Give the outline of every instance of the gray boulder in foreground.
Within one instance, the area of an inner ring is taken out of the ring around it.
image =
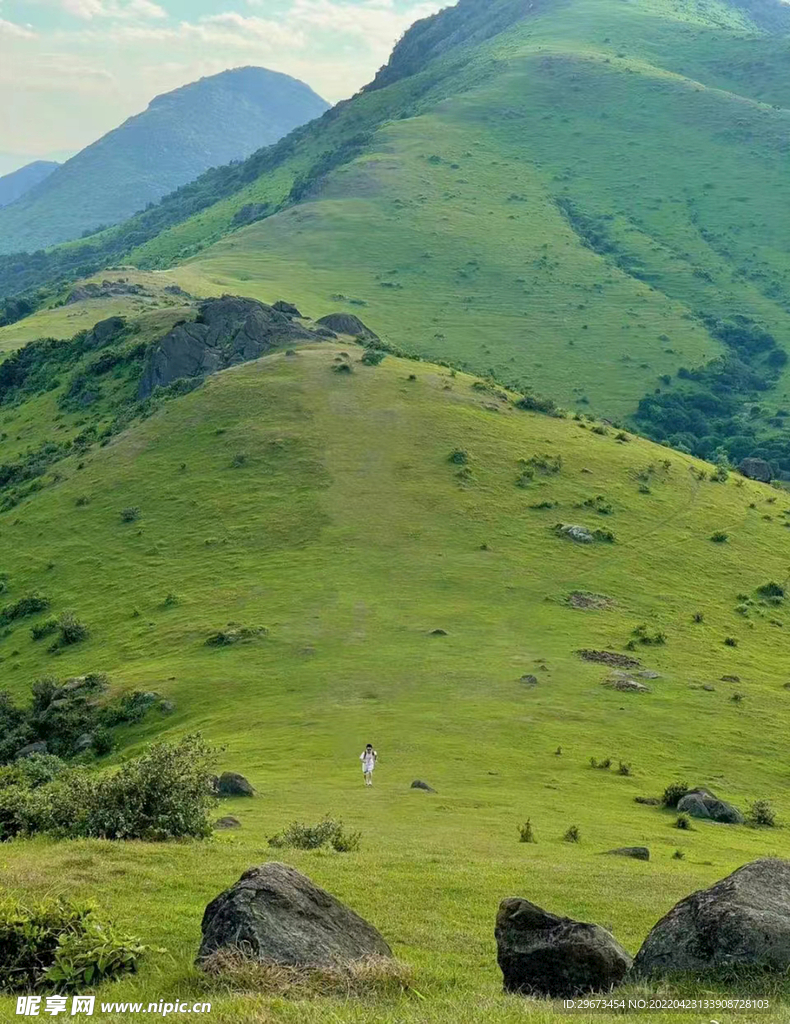
[[[390,947],[374,927],[294,868],[278,862],[269,862],[245,872],[235,884],[215,898],[207,907],[202,922],[203,937],[198,956],[198,963],[220,949],[240,949],[259,960],[299,966],[328,966],[341,961],[347,962],[371,955],[392,956]]]
[[[790,969],[790,861],[779,859],[761,859],[747,864],[706,890],[695,892],[678,903],[651,930],[634,960],[633,973],[640,976],[666,976],[681,973],[726,973],[749,968],[785,973]]]
[[[240,796],[251,797],[255,795],[255,789],[244,776],[239,773],[227,771],[221,774],[216,784],[216,791],[219,796],[223,797]]]
[[[501,902],[496,921],[497,960],[502,971],[505,991],[529,995],[543,995],[557,998],[572,997],[594,991],[608,991],[621,982],[631,967],[632,959],[608,931],[599,926],[556,916],[523,898],[507,898]]]
[[[694,818],[711,820],[719,823],[734,824],[742,824],[745,820],[744,816],[736,807],[717,797],[707,789],[700,787],[686,793],[679,801],[677,805],[678,812],[687,814]]]

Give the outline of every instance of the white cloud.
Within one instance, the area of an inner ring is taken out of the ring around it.
[[[96,18],[101,18],[125,20],[136,20],[163,19],[167,17],[167,12],[160,6],[150,0],[127,0],[123,2],[119,0],[58,0],[59,4],[65,12],[82,20],[90,21]]]
[[[0,37],[20,39],[32,39],[36,37],[36,33],[31,28],[14,23],[0,18]]]

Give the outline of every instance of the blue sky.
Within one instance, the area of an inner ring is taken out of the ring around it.
[[[259,65],[299,77],[332,103],[350,95],[371,78],[407,25],[453,0],[0,0],[0,175],[35,158],[64,159],[141,109],[157,94],[233,66]]]

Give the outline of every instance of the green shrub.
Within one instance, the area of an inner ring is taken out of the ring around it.
[[[684,814],[680,814],[675,821],[675,827],[680,830],[687,830],[685,831],[693,830],[690,818]]]
[[[49,650],[55,650],[61,647],[70,646],[86,640],[89,636],[89,630],[83,623],[78,620],[73,612],[67,611],[62,613],[58,620],[57,627],[59,634],[56,640]]]
[[[618,765],[617,774],[621,776],[630,776],[632,773],[631,764],[620,761]]]
[[[31,594],[20,599],[16,602],[3,608],[0,612],[0,625],[6,625],[17,619],[47,610],[50,606],[51,601],[47,597],[37,594]]]
[[[749,824],[755,827],[776,827],[776,814],[770,802],[766,800],[758,800],[750,803],[747,815],[747,820]]]
[[[599,761],[591,756],[590,761],[590,766],[595,769],[608,770],[612,764],[612,760],[609,756]]]
[[[333,371],[339,374],[350,374],[353,372],[353,368],[349,362],[344,361],[332,366]]]
[[[555,403],[552,399],[531,395],[525,395],[515,402],[516,408],[528,411],[532,411],[550,415],[557,415],[559,411]]]
[[[49,786],[54,804],[52,829],[64,836],[159,841],[183,837],[204,838],[212,833],[209,812],[216,802],[211,789],[215,760],[215,754],[198,735],[191,735],[177,743],[157,743],[142,755],[126,763],[116,770],[98,773],[84,769],[73,769]]]
[[[313,850],[329,845],[339,852],[350,852],[359,848],[361,833],[346,832],[342,822],[327,817],[315,825],[306,825],[297,821],[292,823],[282,832],[269,837],[268,844],[276,848],[291,847],[304,850]]]
[[[373,348],[367,348],[360,358],[360,362],[365,365],[372,366],[376,366],[380,364],[385,357],[385,353],[379,349]]]
[[[672,856],[672,859],[681,860],[685,858],[684,852],[678,849],[676,849]]]
[[[102,981],[136,971],[138,963],[147,950],[138,939],[122,935],[110,924],[100,919],[90,905],[71,902],[61,898],[49,899],[35,905],[25,905],[7,896],[0,903],[0,948],[4,952],[0,962],[0,992],[79,991]]]
[[[724,645],[731,647],[735,647],[739,644],[736,638],[730,637],[729,636],[724,639]]]
[[[527,819],[524,823],[518,826],[519,838],[519,842],[533,844],[537,842],[530,819]]]
[[[689,789],[688,785],[685,781],[681,782],[677,781],[670,784],[664,791],[661,802],[664,807],[671,808],[675,808],[682,797],[685,796]]]
[[[120,511],[120,517],[122,522],[129,523],[139,520],[141,513],[141,509],[138,507],[126,507]]]
[[[34,641],[37,641],[55,633],[58,628],[58,621],[55,617],[51,617],[35,624],[31,628],[31,636]]]
[[[727,542],[728,538],[728,533],[721,531],[716,531],[711,535],[710,540],[715,543],[723,543]]]
[[[773,598],[782,598],[786,595],[783,587],[773,581],[771,581],[756,588],[758,593],[764,597]]]
[[[114,746],[114,742],[111,731],[105,727],[101,727],[96,729],[93,735],[92,747],[95,754],[100,757],[105,756],[111,752]]]
[[[461,449],[454,449],[449,455],[447,460],[451,463],[461,465],[466,465],[469,460],[468,451]]]
[[[574,825],[569,827],[563,836],[563,841],[574,843],[578,843],[582,840],[578,826]]]

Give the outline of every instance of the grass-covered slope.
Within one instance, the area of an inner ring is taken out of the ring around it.
[[[416,995],[377,1002],[287,1001],[225,991],[211,992],[217,1021],[306,1020],[391,1021],[524,1020],[524,1001],[502,997],[491,934],[498,899],[520,893],[559,912],[609,924],[631,952],[672,902],[756,856],[787,852],[785,832],[700,824],[693,833],[673,829],[674,815],[633,802],[679,778],[706,784],[740,805],[765,797],[788,819],[784,755],[789,709],[785,602],[765,603],[756,589],[771,580],[784,584],[785,509],[779,492],[735,477],[713,482],[709,465],[588,423],[517,410],[501,391],[445,368],[388,357],[377,367],[359,364],[360,350],[350,342],[309,346],[227,370],[100,445],[66,458],[43,477],[43,488],[0,516],[7,601],[36,590],[51,599],[53,613],[71,608],[90,630],[90,639],[53,656],[29,635],[33,619],[19,621],[0,643],[3,685],[21,696],[40,675],[108,672],[114,686],[156,690],[177,703],[174,716],[151,719],[127,735],[122,757],[154,737],[200,730],[223,749],[220,766],[244,772],[260,792],[256,800],[225,805],[244,825],[226,841],[164,845],[23,841],[3,846],[4,883],[34,895],[52,890],[89,895],[148,943],[167,948],[138,977],[103,990],[103,998],[158,1000],[165,991],[199,998],[206,990],[193,966],[203,906],[246,868],[271,856],[265,839],[294,819],[316,820],[328,811],[364,833],[361,851],[341,856],[277,851],[372,920],[415,971]],[[55,390],[3,410],[8,439],[60,422],[72,430],[80,413],[57,407],[66,378]],[[623,693],[603,685],[611,670],[578,657],[580,648],[627,650],[658,675],[647,693]],[[207,636],[230,623],[268,627],[269,634],[224,650],[206,646]],[[615,539],[581,546],[552,532],[558,521],[612,532]],[[362,788],[357,754],[370,739],[381,753],[374,789]],[[638,843],[651,847],[650,863],[600,856],[603,850]],[[629,776],[590,768],[588,759],[608,757],[631,764]],[[582,610],[568,601],[573,593],[598,594],[605,607]],[[539,844],[518,844],[516,826],[530,816]],[[643,626],[666,642],[645,646],[634,631]],[[436,795],[408,789],[415,777],[434,785]],[[578,846],[561,841],[571,824],[582,832]],[[122,522],[123,508],[139,508],[136,521]],[[349,358],[354,372],[334,372]]]
[[[213,167],[244,159],[261,146],[271,145],[295,128],[322,114],[328,105],[305,84],[287,75],[249,66],[202,79],[155,98],[146,109],[77,154],[0,213],[0,253],[31,252],[120,222]]]
[[[477,3],[459,4],[471,26],[466,36],[442,16],[409,32],[372,90],[367,90],[296,140],[287,152],[246,187],[145,243],[133,256],[144,266],[180,265],[178,278],[205,292],[240,288],[263,296],[290,286],[317,308],[344,295],[351,308],[361,302],[373,327],[432,357],[448,357],[521,385],[528,383],[570,405],[618,418],[639,412],[640,429],[710,457],[724,443],[734,460],[759,451],[790,471],[790,444],[783,418],[788,396],[785,360],[790,339],[787,178],[783,168],[789,98],[787,14],[776,4],[776,25],[745,5],[672,3],[662,0],[637,5],[568,0],[537,4],[527,12],[500,2],[490,15],[496,34],[482,32]],[[263,220],[236,230],[238,210],[258,203]]]

